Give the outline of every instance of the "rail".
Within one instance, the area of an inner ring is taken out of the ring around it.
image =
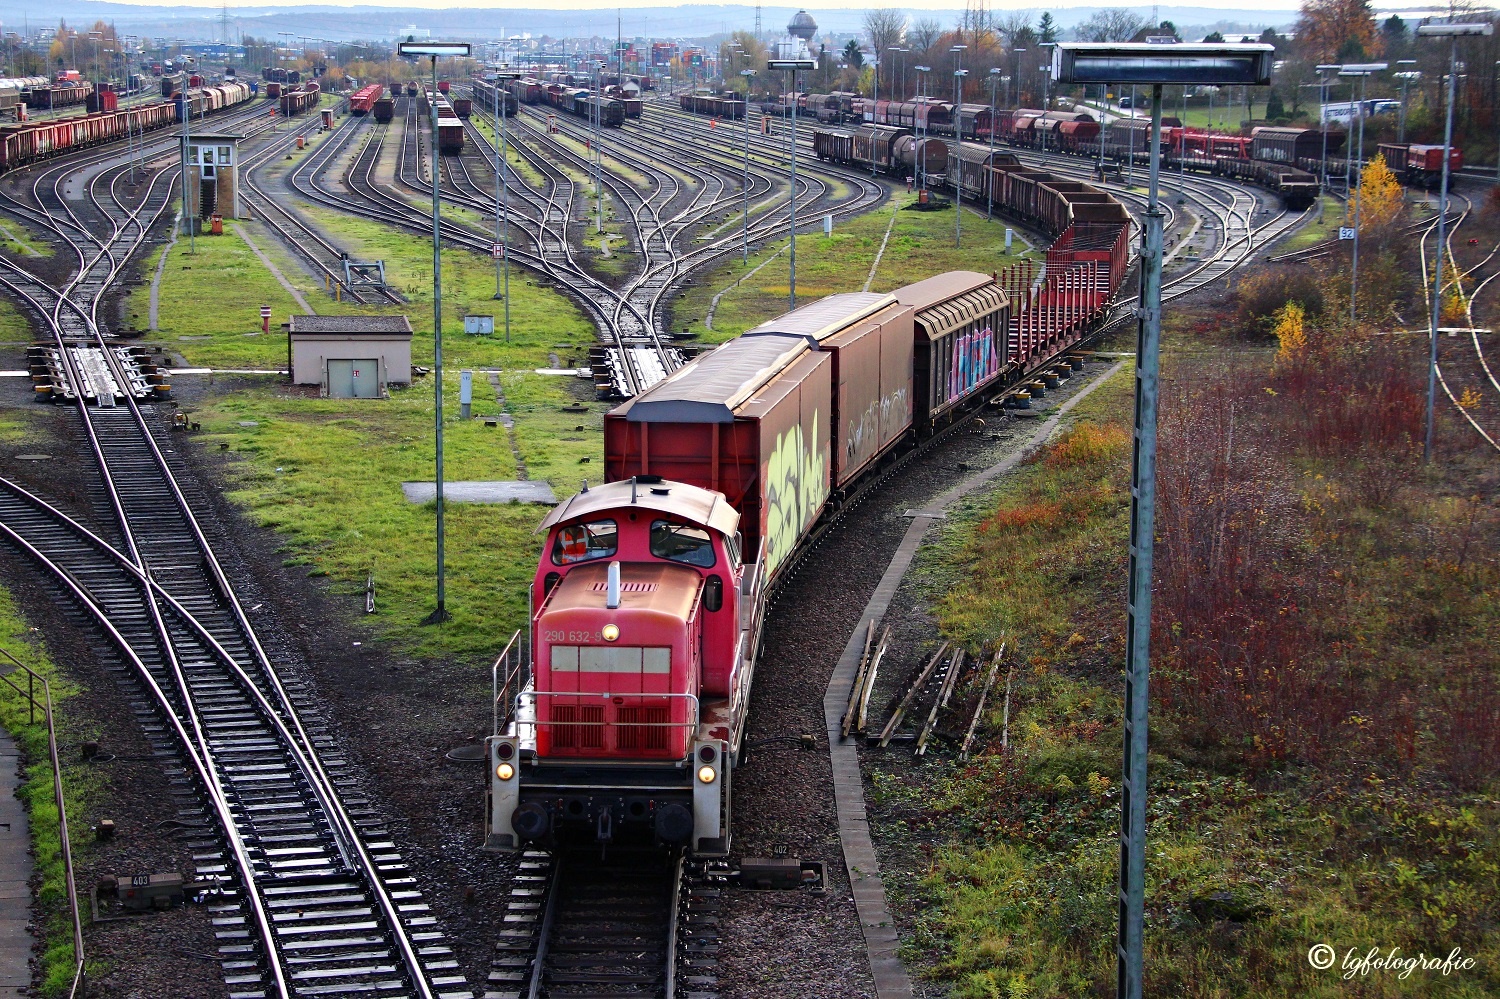
[[[44,695],[44,715],[48,738],[48,750],[52,769],[55,801],[59,817],[59,839],[72,925],[75,965],[75,971],[68,993],[70,999],[86,994],[86,983],[82,926],[72,860],[51,695],[49,681],[1,647],[0,654],[28,675],[27,689],[23,690],[11,677],[11,673],[0,674],[0,679],[17,692],[27,697],[31,724],[35,724],[36,699],[34,694],[35,682],[41,681]]]

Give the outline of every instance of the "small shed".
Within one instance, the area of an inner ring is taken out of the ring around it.
[[[336,316],[294,315],[288,324],[290,365],[293,384],[320,386],[323,396],[335,398],[379,398],[385,396],[389,385],[410,384],[412,328],[406,316]]]

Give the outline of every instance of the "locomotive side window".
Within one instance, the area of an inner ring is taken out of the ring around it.
[[[669,522],[664,520],[657,520],[652,523],[650,533],[650,551],[653,556],[705,568],[714,567],[715,559],[711,536],[701,528]]]
[[[554,564],[565,565],[614,556],[617,550],[618,530],[615,520],[605,519],[597,521],[569,525],[560,529],[556,535],[551,556]]]

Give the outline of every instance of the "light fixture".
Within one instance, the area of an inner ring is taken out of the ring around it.
[[[1200,84],[1265,86],[1270,84],[1274,47],[1266,43],[1238,44],[1179,43],[1168,47],[1146,43],[1061,43],[1053,47],[1052,82],[1063,84],[1143,83],[1148,84]]]
[[[472,48],[469,43],[434,43],[400,42],[398,46],[398,54],[404,57],[415,57],[426,56],[434,58],[447,58],[470,57]]]
[[[1493,25],[1489,23],[1464,23],[1434,24],[1419,25],[1415,33],[1420,36],[1489,36],[1493,34]]]
[[[713,783],[717,775],[715,768],[711,766],[701,766],[697,773],[698,780],[702,783],[707,784]]]
[[[509,763],[500,763],[496,769],[496,776],[502,781],[511,779],[515,773],[514,767]]]
[[[606,641],[613,642],[619,638],[620,632],[619,627],[614,624],[607,624],[602,629],[601,635]]]

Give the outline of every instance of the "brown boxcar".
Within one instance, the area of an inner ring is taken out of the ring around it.
[[[893,296],[913,310],[915,336],[913,381],[916,423],[925,426],[995,382],[1003,373],[1006,360],[1006,338],[1010,325],[1010,306],[1007,296],[991,276],[975,272],[957,271],[942,274],[896,290]]]
[[[911,427],[911,393],[913,324],[912,311],[890,294],[848,293],[831,295],[745,332],[744,337],[792,335],[804,337],[811,348],[833,355],[831,432],[832,480],[834,487],[843,487]]]
[[[605,479],[613,481],[639,474],[654,475],[722,492],[740,514],[746,560],[761,561],[768,578],[782,565],[821,512],[830,489],[831,354],[810,350],[804,337],[773,334],[735,339],[700,357],[605,416]]]

